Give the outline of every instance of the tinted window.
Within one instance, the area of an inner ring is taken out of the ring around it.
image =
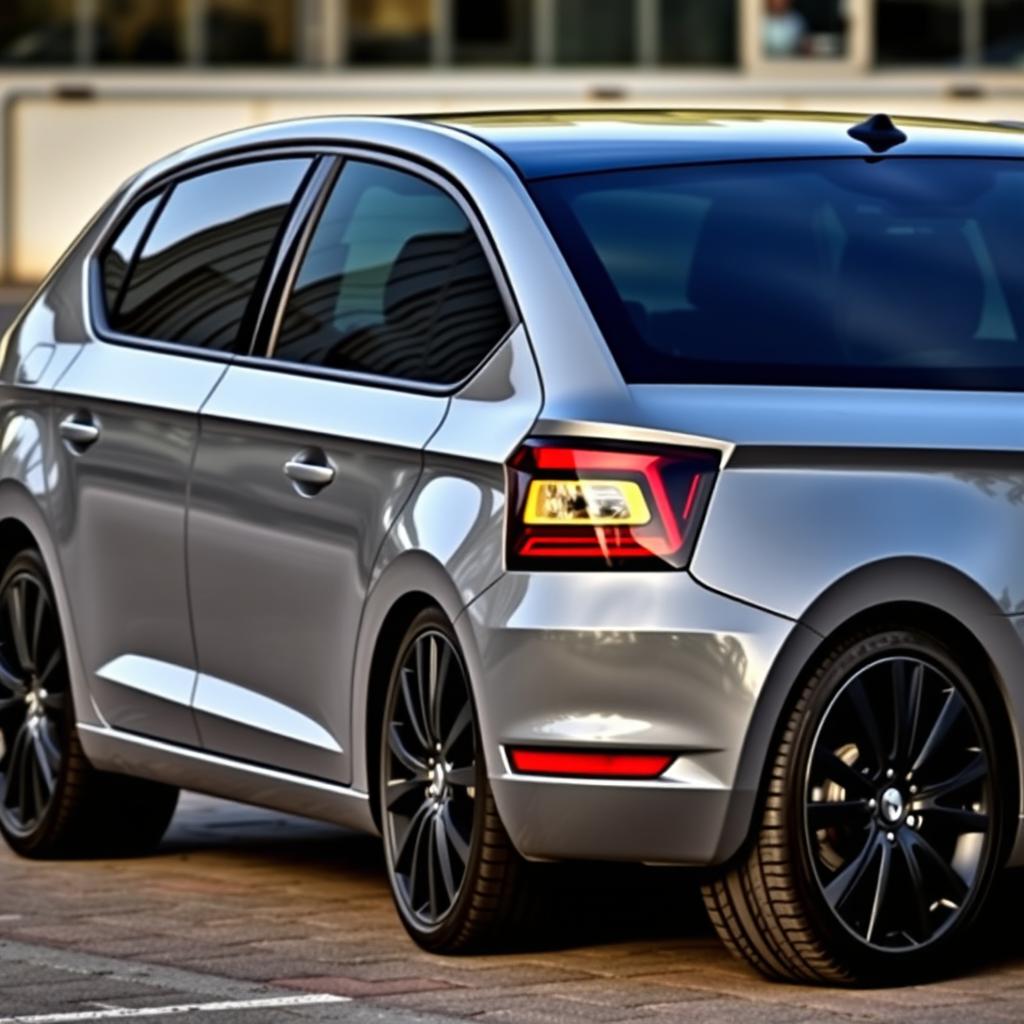
[[[580,176],[535,183],[533,189],[627,379],[637,383],[715,382],[962,387],[1024,387],[1024,161],[886,158],[877,161],[841,159],[676,168]]]
[[[160,199],[158,195],[148,200],[136,209],[109,246],[102,260],[102,274],[105,300],[108,316],[116,309],[117,301],[131,261]]]
[[[278,358],[348,371],[434,383],[453,383],[469,375],[509,328],[507,315],[488,261],[462,209],[448,194],[415,176],[376,165],[352,162],[346,165],[326,205],[304,258],[286,312],[274,355]]]
[[[310,162],[300,159],[265,161],[213,171],[177,183],[160,213],[130,274],[127,289],[110,323],[116,330],[130,335],[229,351],[247,348],[247,339],[238,337],[241,321],[270,251]]]

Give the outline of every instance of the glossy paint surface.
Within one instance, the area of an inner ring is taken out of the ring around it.
[[[626,385],[519,176],[659,162],[809,155],[861,156],[863,147],[845,134],[853,118],[732,114],[569,115],[463,119],[445,123],[392,119],[317,119],[248,130],[190,148],[144,171],[90,226],[3,341],[0,359],[0,531],[16,521],[34,537],[51,572],[72,658],[76,709],[87,754],[99,765],[371,829],[382,665],[407,610],[433,602],[452,620],[465,657],[498,808],[515,842],[526,855],[712,864],[731,857],[747,834],[774,731],[794,683],[828,635],[859,614],[899,600],[954,617],[987,651],[1017,745],[1024,717],[1024,519],[1024,405],[1016,393]],[[511,331],[469,380],[454,391],[303,371],[272,361],[110,341],[92,322],[90,268],[97,247],[146,188],[198,164],[264,152],[270,146],[388,161],[399,158],[447,188],[472,213],[514,313]],[[504,566],[506,463],[529,435],[710,449],[723,461],[691,566],[682,572],[509,573]],[[529,779],[508,770],[506,745],[671,751],[673,766],[656,780]],[[919,121],[906,124],[908,155],[1024,156],[1020,133]],[[60,432],[68,416],[99,427],[94,443],[77,449]]]

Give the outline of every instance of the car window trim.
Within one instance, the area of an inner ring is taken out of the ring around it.
[[[263,353],[237,357],[237,362],[254,368],[348,382],[359,385],[388,388],[399,391],[443,396],[458,393],[474,378],[521,323],[522,318],[506,273],[484,219],[469,196],[451,179],[435,168],[405,157],[360,146],[342,144],[323,148],[322,153],[339,157],[337,169],[331,181],[324,186],[316,210],[302,230],[300,241],[282,269],[283,277],[275,283],[277,307]],[[440,189],[459,206],[484,254],[501,298],[508,320],[507,328],[467,375],[457,382],[438,384],[419,380],[333,369],[274,357],[273,352],[294,282],[331,191],[349,160],[380,165],[408,173]]]
[[[119,308],[127,282],[144,245],[177,184],[209,172],[271,160],[307,158],[311,165],[299,186],[285,217],[285,226],[290,224],[301,204],[301,200],[316,181],[316,170],[325,154],[322,147],[310,144],[275,147],[268,146],[222,154],[178,167],[149,183],[129,200],[110,221],[87,256],[87,321],[95,338],[99,341],[228,363],[244,354],[202,347],[179,342],[127,334],[116,330],[110,325],[105,306],[102,276],[102,259],[108,248],[137,210],[148,201],[162,192],[162,197],[134,252],[118,297]],[[276,270],[277,245],[288,235],[284,226],[268,255],[268,263]],[[255,288],[240,322],[244,323],[256,294]],[[255,331],[249,346],[250,352],[255,342]]]

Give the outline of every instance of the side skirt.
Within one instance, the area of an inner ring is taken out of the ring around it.
[[[323,780],[304,777],[113,729],[79,722],[78,728],[84,750],[91,763],[101,770],[142,777],[225,798],[326,821],[378,835],[367,794]]]

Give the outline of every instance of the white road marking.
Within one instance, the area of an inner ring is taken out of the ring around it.
[[[158,1007],[124,1008],[70,1012],[0,1018],[0,1024],[76,1024],[76,1022],[155,1017],[193,1013],[265,1009],[349,1002],[349,997],[323,994],[309,994],[293,996],[257,998],[245,1000],[184,1004]]]

